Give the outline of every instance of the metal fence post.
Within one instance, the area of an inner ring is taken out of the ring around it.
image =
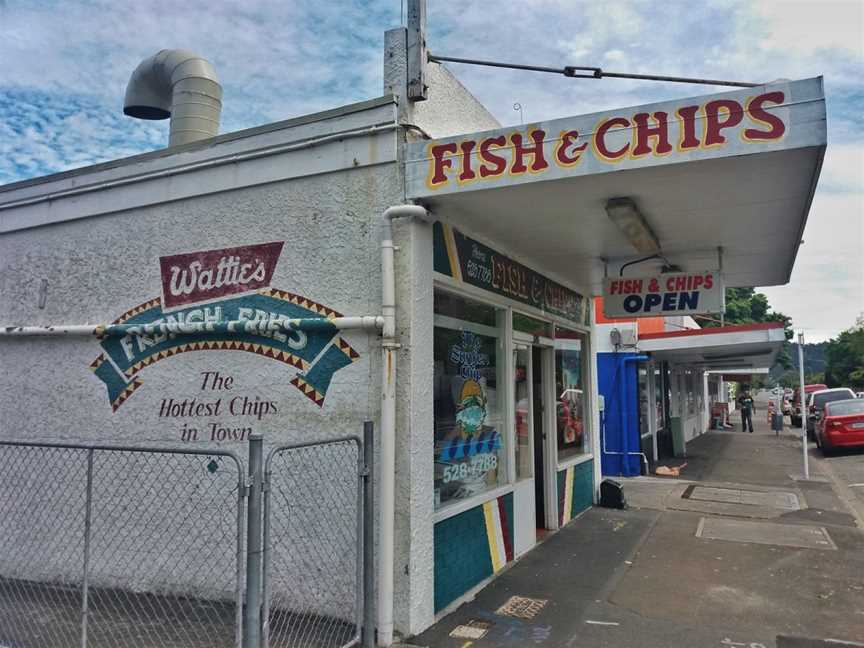
[[[85,497],[85,518],[84,541],[82,596],[81,621],[81,648],[87,648],[88,644],[89,591],[90,552],[91,536],[91,525],[93,469],[93,461],[94,451],[91,447],[87,452],[86,492]]]
[[[263,435],[259,433],[252,433],[249,438],[249,490],[247,520],[247,551],[246,600],[244,648],[261,648],[261,604],[262,552],[262,498],[264,482],[263,477]]]
[[[374,553],[374,488],[373,473],[374,459],[374,424],[368,420],[364,425],[363,452],[364,465],[363,478],[363,613],[362,648],[374,648],[375,640],[375,631],[374,580],[375,576]]]

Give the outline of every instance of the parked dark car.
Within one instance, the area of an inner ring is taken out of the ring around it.
[[[802,411],[803,407],[800,395],[800,388],[795,388],[792,399],[793,403],[793,409],[790,415],[792,427],[801,427],[803,420]],[[805,403],[806,405],[807,396],[813,392],[827,389],[827,385],[823,384],[808,384],[804,386],[805,392]]]
[[[822,450],[823,454],[827,454],[836,448],[847,447],[864,446],[864,399],[854,399],[833,401],[826,404],[819,422],[816,434],[816,443]]]
[[[807,437],[811,440],[815,440],[815,430],[823,414],[824,408],[827,403],[835,401],[844,400],[855,399],[855,394],[850,388],[834,388],[813,392],[810,396],[808,402],[807,433]]]

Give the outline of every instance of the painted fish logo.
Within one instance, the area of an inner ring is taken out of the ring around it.
[[[461,390],[459,408],[456,418],[460,425],[463,438],[475,435],[481,430],[487,414],[486,405],[486,399],[481,386],[477,381],[470,379],[465,381]]]

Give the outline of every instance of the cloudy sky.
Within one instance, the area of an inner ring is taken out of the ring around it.
[[[0,0],[0,185],[163,147],[167,140],[167,122],[143,122],[122,116],[122,100],[127,78],[139,61],[162,48],[190,48],[213,61],[224,87],[223,133],[382,95],[382,32],[400,24],[400,0],[326,0],[135,2],[123,0]],[[614,71],[756,81],[824,75],[829,116],[829,145],[822,176],[790,285],[765,289],[774,308],[790,315],[811,341],[823,340],[852,325],[864,308],[864,0],[841,2],[742,1],[584,2],[570,0],[428,0],[429,50],[441,54],[554,66],[591,65]],[[546,75],[453,65],[452,70],[505,125],[520,122],[513,102],[522,104],[525,120],[535,121],[723,90],[718,88],[617,80],[579,81]]]

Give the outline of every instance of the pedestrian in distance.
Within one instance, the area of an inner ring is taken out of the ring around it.
[[[743,432],[753,432],[752,414],[754,407],[754,400],[750,394],[749,390],[745,390],[743,394],[737,398],[737,403],[741,411]]]

